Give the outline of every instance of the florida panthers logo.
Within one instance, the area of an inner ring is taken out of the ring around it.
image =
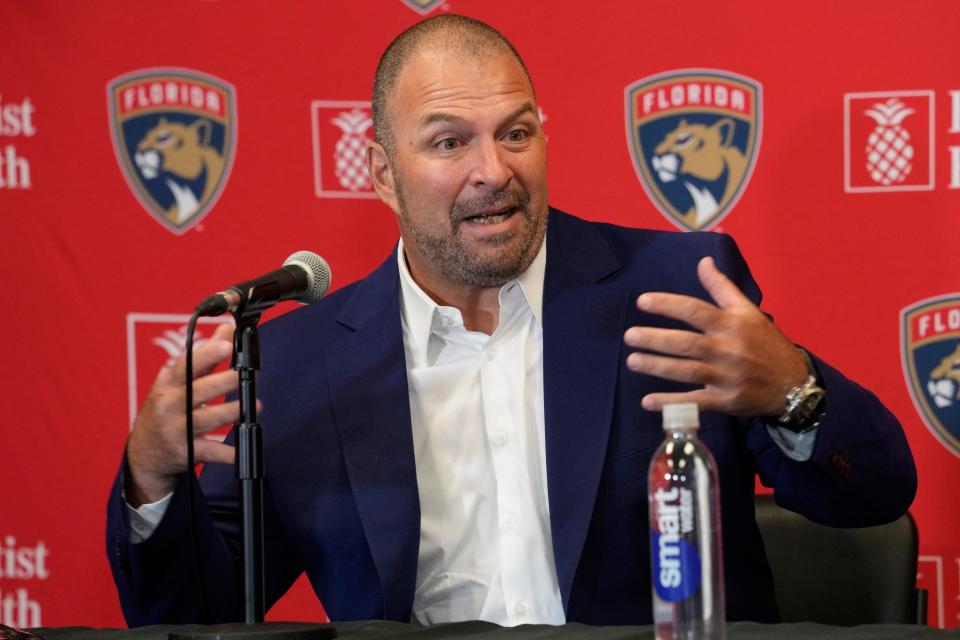
[[[706,229],[718,223],[733,207],[745,188],[751,174],[760,140],[761,88],[759,84],[744,77],[726,72],[707,70],[684,70],[660,74],[639,81],[626,88],[627,135],[636,170],[643,186],[657,207],[674,223],[686,230]]]
[[[942,359],[938,367],[931,372],[927,385],[927,392],[937,407],[942,408],[952,406],[956,400],[960,400],[960,343],[952,353]]]
[[[403,0],[408,6],[424,16],[429,13],[439,6],[444,0]]]
[[[179,234],[194,226],[211,209],[225,186],[233,159],[236,137],[235,93],[231,85],[210,76],[183,70],[147,70],[126,75],[111,82],[107,88],[114,145],[122,169],[134,193],[149,213],[170,230]]]
[[[960,456],[960,294],[952,294],[921,301],[902,310],[902,358],[905,377],[917,410],[932,433],[955,454]]]

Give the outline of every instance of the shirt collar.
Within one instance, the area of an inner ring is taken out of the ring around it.
[[[401,288],[400,306],[405,338],[412,342],[412,346],[418,353],[426,353],[430,337],[435,321],[439,321],[441,314],[449,316],[453,308],[440,306],[428,296],[414,280],[408,269],[404,254],[404,244],[402,238],[398,242],[397,257]],[[515,279],[508,281],[501,289],[500,297],[515,284],[519,284],[527,303],[538,323],[542,326],[542,310],[546,257],[546,239],[544,238],[539,251],[528,268]]]

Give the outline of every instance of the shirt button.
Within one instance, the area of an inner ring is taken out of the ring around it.
[[[489,361],[493,361],[496,357],[497,353],[496,349],[492,348],[488,348],[486,351],[486,356],[488,360]]]
[[[503,521],[503,528],[509,530],[515,528],[518,522],[511,516],[506,516]]]
[[[515,614],[519,617],[525,616],[527,610],[525,604],[522,602],[517,602],[514,608]]]
[[[494,434],[493,439],[496,444],[500,445],[504,444],[507,440],[507,433],[503,430],[497,430]]]
[[[442,326],[446,327],[450,326],[452,321],[449,317],[445,316],[441,316],[441,317],[440,321]]]

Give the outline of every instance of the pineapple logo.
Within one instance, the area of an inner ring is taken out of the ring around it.
[[[849,193],[932,190],[934,186],[934,93],[930,91],[896,91],[890,92],[849,93],[844,95],[844,190]]]
[[[335,148],[335,174],[341,186],[350,191],[371,190],[371,182],[365,165],[364,150],[369,139],[365,133],[373,124],[372,118],[365,111],[355,108],[350,111],[344,111],[330,121],[342,130],[342,135],[337,141]]]
[[[865,149],[867,160],[866,166],[871,178],[877,183],[886,186],[902,183],[912,171],[914,152],[909,132],[902,127],[902,121],[916,112],[896,98],[890,98],[885,102],[877,103],[870,109],[864,110],[865,114],[874,119],[877,125],[870,135]]]
[[[312,121],[315,195],[319,198],[358,198],[375,199],[376,195],[365,165],[365,147],[372,137],[372,118],[371,103],[367,101],[315,100],[311,102],[311,117]]]

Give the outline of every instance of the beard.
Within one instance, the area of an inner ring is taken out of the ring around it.
[[[397,181],[395,187],[399,208],[400,222],[412,238],[422,256],[448,280],[470,286],[499,287],[517,277],[527,269],[539,251],[546,231],[547,215],[533,215],[526,209],[531,199],[526,192],[518,189],[507,189],[482,196],[458,201],[453,206],[450,213],[450,234],[433,235],[418,225],[410,215],[401,183]],[[482,241],[483,245],[480,249],[467,244],[461,231],[467,219],[480,213],[511,208],[513,216],[521,216],[524,222],[518,230],[491,235]]]

